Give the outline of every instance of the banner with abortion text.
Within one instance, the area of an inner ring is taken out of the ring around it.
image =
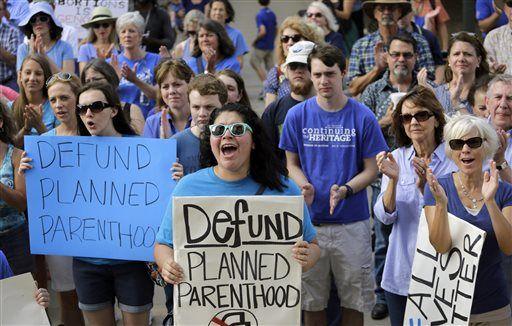
[[[91,18],[94,8],[99,7],[106,7],[111,10],[113,17],[118,17],[129,11],[129,0],[55,0],[56,7],[55,8],[55,14],[61,23],[75,27],[78,33],[78,38],[83,39],[88,35],[88,31],[81,26],[83,24],[88,22]]]
[[[173,235],[174,259],[184,270],[184,281],[174,288],[174,308],[175,324],[180,325],[300,325],[301,266],[292,258],[292,248],[295,242],[302,239],[303,228],[302,224],[304,204],[302,196],[229,196],[227,197],[175,197],[173,201]]]
[[[157,232],[169,201],[175,183],[172,179],[170,170],[176,159],[176,140],[151,139],[139,137],[62,137],[25,136],[25,149],[33,167],[25,173],[27,192],[31,253],[36,254],[46,254],[85,257],[149,261],[153,261],[153,248]]]
[[[486,234],[486,232],[453,215],[448,214],[449,225],[452,241],[452,247],[446,254],[438,254],[430,242],[426,218],[424,212],[421,215],[415,254],[404,321],[404,325],[418,326],[423,325],[468,325],[472,304],[479,261]]]

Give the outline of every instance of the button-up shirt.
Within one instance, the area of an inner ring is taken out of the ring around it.
[[[371,71],[375,65],[374,50],[378,42],[383,40],[380,34],[378,31],[367,35],[360,39],[354,44],[350,57],[348,71],[348,81],[349,83],[356,77],[364,75]],[[422,35],[412,32],[410,35],[414,38],[417,43],[417,58],[415,69],[417,71],[424,67],[426,67],[430,75],[434,77],[435,68],[432,55],[427,41]],[[383,50],[388,51],[388,46],[384,43]]]
[[[423,196],[416,184],[417,177],[412,162],[416,154],[413,146],[401,147],[392,152],[400,171],[396,192],[396,202],[395,211],[389,214],[384,210],[383,197],[390,179],[384,175],[382,179],[382,188],[374,208],[375,216],[385,224],[394,224],[389,240],[389,245],[386,257],[381,287],[387,291],[398,295],[407,296],[416,246],[420,214],[423,208]],[[457,170],[455,163],[445,155],[444,142],[435,149],[431,157],[431,161],[429,165],[435,175],[439,177]]]
[[[506,73],[511,75],[512,71],[512,29],[509,24],[507,24],[489,32],[484,41],[484,47],[487,52],[487,56],[490,66],[493,60],[500,64],[507,64]]]
[[[18,35],[18,30],[10,26],[6,23],[0,21],[0,45],[3,49],[16,56],[16,54],[19,42]],[[15,71],[14,67],[8,66],[4,61],[0,61],[0,82],[6,81],[11,78],[15,77]]]

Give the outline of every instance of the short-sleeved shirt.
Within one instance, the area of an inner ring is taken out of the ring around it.
[[[235,45],[235,50],[234,57],[237,57],[245,54],[249,52],[249,49],[243,35],[239,30],[232,27],[228,24],[226,24],[225,27],[227,33],[233,43],[234,47]]]
[[[78,52],[78,57],[77,61],[80,63],[80,62],[84,62],[86,63],[96,58],[97,58],[97,51],[93,44],[91,43],[85,43],[80,46]],[[114,49],[113,52],[114,54],[118,54],[117,50]]]
[[[49,130],[56,128],[59,124],[60,126],[60,121],[58,120],[54,114],[49,101],[47,100],[43,103],[42,108],[42,121],[48,131]],[[33,128],[32,127],[30,135],[38,135],[37,129]],[[13,102],[8,102],[7,104],[9,108],[13,108],[12,107]]]
[[[249,176],[241,180],[235,181],[226,181],[218,177],[214,172],[213,167],[209,167],[186,176],[177,184],[172,193],[172,197],[187,196],[248,196],[255,195],[259,189],[260,185]],[[173,243],[172,215],[173,209],[173,201],[171,197],[156,237],[156,242],[172,247]],[[282,196],[300,196],[301,192],[297,185],[290,179],[282,177],[282,181],[285,186],[282,192],[266,188],[261,195]],[[303,213],[303,237],[304,241],[311,242],[316,236],[316,231],[311,222],[307,207],[304,204]]]
[[[215,66],[215,70],[218,71],[226,69],[230,69],[234,71],[239,74],[241,70],[240,64],[235,55],[230,57],[225,58],[218,62]],[[200,70],[200,68],[198,65],[198,59],[202,61],[202,65],[203,69],[206,69],[207,63],[205,59],[202,56],[198,58],[194,57],[191,57],[185,60],[188,66],[193,70],[195,74],[200,74],[204,72],[204,70]]]
[[[276,36],[277,22],[276,16],[272,10],[267,7],[265,7],[260,9],[260,10],[256,16],[256,24],[258,28],[262,25],[265,27],[265,36],[259,40],[255,43],[255,47],[262,50],[274,50],[274,41]]]
[[[326,43],[334,46],[340,49],[345,57],[346,58],[349,54],[344,40],[343,35],[337,32],[332,31],[325,36],[325,41]]]
[[[330,189],[333,184],[344,185],[358,174],[364,170],[364,159],[373,158],[380,152],[389,150],[374,114],[367,107],[353,99],[349,98],[346,104],[341,110],[334,112],[325,111],[317,104],[317,97],[312,97],[289,110],[284,123],[279,146],[283,150],[295,153],[299,156],[302,171],[309,182],[313,185],[315,190],[314,199],[310,209],[313,221],[319,223],[327,223],[346,224],[368,219],[369,211],[366,191],[360,191],[341,201],[335,209],[333,215],[329,215],[329,203]]]
[[[487,207],[484,205],[476,216],[469,213],[461,201],[454,183],[453,174],[449,174],[442,177],[438,178],[439,184],[445,191],[448,199],[447,211],[457,217],[479,228],[487,233],[482,249],[476,278],[475,289],[471,314],[479,314],[488,312],[502,308],[509,304],[509,302],[506,280],[502,264],[503,255],[499,247],[496,236]],[[512,206],[512,185],[500,181],[497,191],[494,198],[500,210],[508,206]],[[424,198],[425,206],[435,206],[436,203],[429,186],[425,186]]]
[[[150,138],[160,138],[161,114],[161,112],[157,112],[148,116],[148,118],[146,119],[143,131],[143,137]],[[180,131],[174,126],[171,115],[167,113],[167,118],[169,122],[170,126],[170,135],[172,136]],[[190,127],[191,121],[192,121],[190,116],[189,120],[186,126],[186,128]]]
[[[138,78],[144,82],[151,85],[155,85],[154,68],[157,66],[160,59],[159,55],[149,52],[147,52],[144,58],[137,60],[130,60],[121,53],[118,57],[119,67],[122,67],[123,63],[126,63],[132,70],[136,64],[138,64],[136,73]],[[140,107],[145,118],[146,118],[148,113],[155,105],[155,101],[150,99],[136,86],[131,82],[122,77],[120,81],[118,92],[121,101],[134,104]]]
[[[475,7],[476,14],[475,15],[477,20],[480,21],[485,19],[492,15],[495,12],[493,4],[493,0],[476,0]],[[508,23],[508,19],[506,15],[505,11],[503,11],[498,20],[494,28],[496,28],[504,25]],[[481,33],[484,38],[486,37],[486,33]]]
[[[276,95],[278,99],[282,97],[291,93],[291,90],[289,81],[276,65],[268,71],[266,79],[264,83],[264,92]]]
[[[6,257],[4,253],[0,250],[0,280],[13,276],[13,273],[8,262]]]
[[[0,21],[0,46],[5,50],[15,56],[19,45],[18,31],[14,28],[8,24]],[[7,65],[4,61],[0,61],[0,82],[6,81],[12,78],[16,78],[16,72],[14,68]]]
[[[512,71],[512,29],[509,23],[498,28],[494,29],[488,33],[484,41],[484,46],[487,53],[487,58],[490,64],[492,60],[500,64],[506,64],[506,73],[511,75]]]
[[[184,176],[195,172],[200,169],[200,139],[192,133],[191,128],[188,128],[180,132],[179,132],[171,137],[172,139],[176,139],[177,143],[177,157],[179,160],[179,162],[183,167]]]
[[[46,54],[56,65],[60,69],[62,69],[64,61],[71,60],[75,59],[71,45],[66,42],[59,39],[50,49]],[[16,69],[19,70],[21,69],[22,62],[29,52],[29,46],[26,44],[19,44],[17,52],[17,56]]]
[[[348,74],[347,78],[349,83],[355,78],[366,74],[371,71],[375,65],[374,50],[378,42],[382,42],[382,37],[378,31],[367,35],[357,41],[352,48],[352,50],[349,61]],[[410,35],[414,38],[417,43],[417,59],[415,67],[415,71],[419,71],[423,67],[427,68],[430,76],[434,76],[435,68],[429,45],[425,38],[417,33],[413,32]],[[386,44],[383,45],[383,50],[387,52],[388,48]],[[404,30],[400,32],[407,33]]]

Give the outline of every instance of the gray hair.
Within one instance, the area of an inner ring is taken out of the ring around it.
[[[323,3],[318,1],[314,1],[307,7],[310,8],[315,8],[321,11],[325,18],[326,18],[328,26],[331,31],[337,32],[339,28],[338,22],[337,21],[334,15],[327,5]]]
[[[205,16],[204,13],[196,9],[193,9],[186,14],[183,20],[183,25],[185,29],[190,23],[195,23],[199,26],[200,23],[205,20]]]
[[[498,74],[493,78],[489,81],[486,95],[488,98],[492,97],[491,90],[497,83],[501,83],[505,84],[509,86],[512,86],[512,75],[508,74]]]
[[[444,127],[444,137],[446,145],[445,148],[446,155],[453,160],[453,150],[450,148],[449,143],[452,139],[460,139],[475,129],[479,135],[484,141],[482,145],[484,150],[485,158],[487,159],[493,156],[499,148],[499,142],[497,134],[493,128],[485,119],[470,115],[461,115],[451,119]]]
[[[134,25],[139,32],[140,34],[144,34],[145,27],[145,23],[144,19],[138,11],[133,11],[135,12],[128,12],[124,14],[117,18],[116,25],[116,30],[119,35],[121,31],[124,28],[129,25]]]

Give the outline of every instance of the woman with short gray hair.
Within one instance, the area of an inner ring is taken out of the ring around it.
[[[342,34],[338,33],[339,26],[335,17],[330,9],[324,3],[317,1],[313,1],[309,6],[305,15],[305,17],[308,23],[311,23],[319,27],[323,32],[325,36],[325,42],[341,49],[346,58],[349,54]]]
[[[425,214],[427,219],[430,242],[438,253],[446,253],[452,248],[452,241],[448,220],[453,217],[449,213],[487,232],[479,264],[479,268],[476,278],[475,289],[469,324],[476,323],[498,325],[508,325],[512,323],[510,303],[505,276],[502,266],[503,254],[512,255],[512,185],[499,180],[498,170],[495,161],[490,161],[490,171],[483,172],[482,169],[485,161],[491,158],[499,147],[497,134],[485,119],[464,115],[452,119],[445,127],[446,153],[455,163],[460,171],[436,178],[429,168],[427,175],[428,185],[425,189]]]

